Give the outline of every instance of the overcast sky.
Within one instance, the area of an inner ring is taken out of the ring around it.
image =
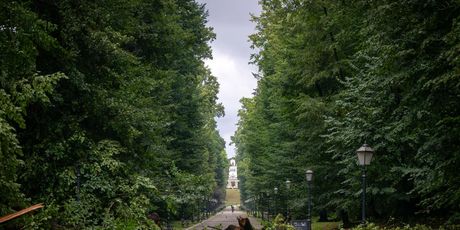
[[[218,80],[220,84],[219,101],[225,106],[225,117],[217,119],[220,135],[226,140],[226,150],[229,158],[235,155],[234,145],[230,146],[230,138],[234,133],[236,129],[236,124],[238,120],[237,113],[241,106],[239,100],[243,97],[251,97],[257,83],[256,79],[252,76],[252,72],[257,72],[257,67],[249,64],[250,58],[250,54],[254,52],[250,47],[250,43],[247,37],[255,32],[255,26],[250,20],[250,13],[259,15],[260,11],[258,4],[258,0],[197,0],[197,2],[206,4],[206,7],[209,13],[208,21],[208,25],[214,28],[216,35],[216,39],[211,44],[213,52],[213,60],[206,60],[206,63]]]

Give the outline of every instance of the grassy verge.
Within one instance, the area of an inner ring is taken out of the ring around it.
[[[339,229],[339,226],[340,222],[312,222],[312,230],[330,230]]]
[[[226,201],[225,199],[226,205],[235,205],[240,204],[240,193],[238,189],[227,189],[226,192]]]
[[[202,221],[196,221],[192,222],[190,221],[186,223],[186,226],[182,226],[182,225],[181,221],[174,221],[170,224],[172,225],[172,229],[177,230],[182,230],[192,226],[201,222]]]

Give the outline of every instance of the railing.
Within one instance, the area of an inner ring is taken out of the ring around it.
[[[34,210],[41,208],[42,208],[45,206],[41,203],[40,203],[21,210],[15,213],[11,214],[1,217],[0,218],[0,223],[2,223],[18,217],[23,215]]]

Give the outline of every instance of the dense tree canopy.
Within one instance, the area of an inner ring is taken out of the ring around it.
[[[342,209],[348,210],[356,220],[359,214],[360,184],[360,169],[357,165],[356,151],[365,141],[375,149],[375,157],[368,169],[368,209],[373,220],[387,220],[392,216],[406,221],[412,218],[419,218],[426,214],[457,224],[460,219],[460,178],[456,171],[460,166],[459,140],[460,136],[460,68],[460,5],[458,1],[335,1],[261,0],[262,14],[254,18],[258,31],[250,37],[258,52],[253,55],[253,61],[260,68],[255,98],[242,100],[243,108],[240,112],[239,127],[232,140],[236,143],[240,167],[242,193],[245,198],[271,197],[279,202],[289,199],[289,204],[295,216],[302,216],[306,206],[305,169],[311,169],[315,172],[314,199],[316,210],[325,209],[332,211]],[[284,184],[287,178],[293,182],[292,192],[287,193]],[[272,186],[278,186],[283,193],[274,198]],[[267,210],[267,202],[260,204]]]
[[[94,228],[150,228],[154,223],[146,219],[148,212],[159,212],[161,217],[193,215],[211,198],[222,199],[225,177],[226,160],[223,141],[216,129],[215,117],[223,115],[223,107],[217,103],[218,82],[204,66],[203,59],[212,57],[208,43],[215,37],[212,30],[205,26],[207,16],[204,7],[192,0],[77,1],[73,0],[55,1],[30,0],[26,1],[2,1],[0,5],[0,160],[0,217],[33,203],[45,202],[45,210],[32,217],[7,223],[10,228],[69,228],[73,229]]]

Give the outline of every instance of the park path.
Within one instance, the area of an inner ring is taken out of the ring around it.
[[[241,211],[237,208],[234,209],[236,210],[232,213],[230,206],[228,206],[222,211],[198,224],[195,225],[189,228],[186,229],[189,230],[199,230],[207,228],[208,229],[212,229],[207,226],[217,227],[219,224],[222,225],[222,229],[224,229],[228,226],[232,224],[238,226],[237,216],[248,217],[246,213],[247,212]],[[252,217],[249,217],[250,221],[252,225],[255,229],[262,229],[262,227],[258,220]]]

